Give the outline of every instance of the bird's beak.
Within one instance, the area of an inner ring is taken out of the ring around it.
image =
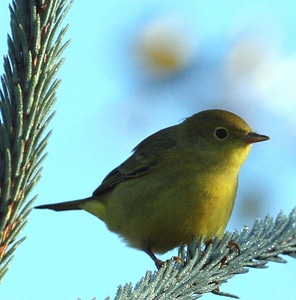
[[[247,134],[242,137],[242,141],[246,143],[247,144],[251,144],[263,141],[269,140],[270,138],[268,136],[262,135],[252,132],[251,132]]]

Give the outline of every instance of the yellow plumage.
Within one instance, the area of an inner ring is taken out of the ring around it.
[[[63,210],[82,209],[96,216],[106,223],[107,227],[112,231],[120,235],[130,246],[143,250],[151,256],[154,262],[159,263],[153,253],[163,253],[184,243],[188,243],[192,238],[204,235],[206,240],[222,235],[230,217],[236,194],[238,173],[248,154],[252,143],[267,140],[268,137],[254,133],[244,120],[229,112],[220,110],[207,110],[194,115],[180,124],[161,130],[142,141],[134,150],[133,154],[118,167],[109,173],[90,198],[75,201],[53,204],[43,205],[36,208],[47,208],[59,211]]]

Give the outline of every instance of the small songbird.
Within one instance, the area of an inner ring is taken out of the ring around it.
[[[103,221],[111,231],[121,236],[129,246],[145,251],[153,260],[158,268],[161,264],[154,253],[164,253],[182,244],[190,242],[193,237],[199,238],[203,235],[206,241],[210,241],[214,237],[221,237],[229,220],[233,207],[236,194],[239,170],[247,158],[252,144],[258,142],[268,140],[269,137],[255,133],[243,119],[228,111],[215,109],[200,112],[186,119],[180,124],[163,129],[146,138],[135,147],[131,156],[107,175],[100,185],[93,193],[91,197],[79,200],[38,206],[35,208],[59,211],[74,210],[84,210],[94,215]]]

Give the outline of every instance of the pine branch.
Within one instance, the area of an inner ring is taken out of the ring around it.
[[[25,238],[16,239],[26,223],[27,217],[31,210],[31,206],[36,197],[28,199],[31,190],[39,180],[41,171],[41,165],[45,157],[44,150],[48,141],[49,133],[44,134],[49,122],[54,114],[51,110],[56,98],[56,90],[60,81],[55,78],[56,73],[63,61],[60,57],[68,42],[63,45],[63,38],[67,30],[67,26],[58,32],[60,25],[72,2],[67,4],[68,0],[14,0],[10,6],[11,20],[11,36],[8,36],[8,55],[4,57],[4,74],[1,78],[0,101],[0,229],[0,283],[7,270],[13,254],[16,248]]]
[[[248,268],[266,268],[267,262],[274,262],[285,263],[286,261],[278,255],[287,255],[296,258],[296,207],[287,217],[281,212],[274,221],[272,217],[268,216],[263,220],[257,220],[251,229],[246,227],[239,233],[237,232],[232,233],[226,232],[222,240],[214,239],[211,244],[205,245],[202,240],[193,240],[191,244],[186,247],[181,247],[179,253],[180,259],[172,259],[166,263],[160,270],[153,273],[149,271],[133,288],[132,284],[128,284],[119,287],[115,300],[139,300],[143,299],[147,300],[152,299],[162,300],[169,299],[196,299],[201,297],[205,293],[211,292],[216,294],[234,298],[238,298],[237,296],[219,291],[219,287],[229,279],[233,277],[237,274],[243,274],[248,272]]]

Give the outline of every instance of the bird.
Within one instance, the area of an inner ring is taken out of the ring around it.
[[[239,172],[249,153],[252,144],[268,140],[268,136],[255,133],[245,121],[234,113],[219,109],[211,109],[199,112],[185,119],[179,124],[161,130],[147,137],[136,146],[129,158],[109,173],[90,197],[78,200],[36,206],[37,209],[48,209],[56,211],[83,210],[97,217],[104,222],[109,230],[119,235],[129,246],[143,251],[151,257],[158,269],[162,266],[162,261],[155,256],[161,254],[187,243],[193,239],[203,237],[205,241],[210,241],[214,237],[222,236],[229,220],[234,205],[237,189]]]

